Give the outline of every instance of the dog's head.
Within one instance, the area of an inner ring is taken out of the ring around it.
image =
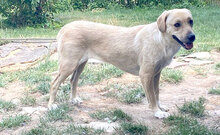
[[[195,39],[195,35],[192,28],[193,26],[193,21],[191,13],[188,9],[172,9],[174,10],[165,11],[159,16],[157,20],[157,24],[159,29],[162,33],[166,33],[168,34],[177,42],[183,47],[188,50],[192,48],[193,47],[193,43]]]

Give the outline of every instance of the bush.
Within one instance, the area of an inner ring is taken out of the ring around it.
[[[47,0],[2,0],[0,3],[0,15],[1,13],[3,17],[6,17],[6,19],[2,22],[9,26],[16,27],[18,27],[30,25],[43,24],[44,27],[49,24],[49,22],[53,21],[53,12],[55,11],[53,7],[54,1],[55,0],[50,1],[50,2]]]

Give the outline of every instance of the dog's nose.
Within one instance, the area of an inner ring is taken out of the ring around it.
[[[191,43],[192,42],[195,40],[195,35],[192,33],[188,35],[188,39]]]

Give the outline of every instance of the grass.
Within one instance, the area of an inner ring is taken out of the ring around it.
[[[0,109],[2,109],[6,111],[12,110],[16,108],[16,105],[14,103],[5,101],[1,99],[0,100]]]
[[[2,40],[4,41],[0,41],[0,46],[10,43],[10,41],[8,40]]]
[[[47,116],[46,114],[46,118],[48,121],[52,121],[65,120],[72,120],[71,117],[69,117],[67,113],[71,110],[70,109],[68,105],[67,104],[63,104],[61,105],[57,108],[53,110],[48,111]]]
[[[29,116],[25,115],[18,115],[14,116],[9,116],[9,117],[2,120],[2,122],[0,122],[0,127],[3,128],[11,128],[20,126],[24,126],[28,121],[30,121],[31,118]]]
[[[220,62],[216,64],[215,63],[215,68],[216,70],[220,70]]]
[[[49,93],[50,89],[50,83],[48,81],[44,82],[42,82],[44,81],[40,82],[36,89],[38,90],[36,91],[38,91],[42,94],[44,95],[48,93]]]
[[[211,88],[208,93],[210,94],[219,95],[220,95],[220,86],[216,88]]]
[[[123,121],[131,121],[132,119],[132,118],[121,110],[119,109],[113,109],[115,110],[107,111],[98,111],[94,113],[92,113],[89,115],[93,118],[100,120],[108,120],[108,122]]]
[[[96,129],[88,127],[76,126],[72,124],[70,125],[64,130],[63,130],[62,134],[66,134],[77,135],[99,135],[104,133],[104,130],[102,129]]]
[[[182,107],[178,107],[178,108],[181,113],[188,113],[192,115],[197,117],[201,117],[205,115],[204,113],[205,109],[204,102],[205,104],[205,98],[201,97],[200,96],[199,100],[189,101],[184,103]]]
[[[121,101],[122,101],[129,104],[134,103],[140,103],[145,96],[145,94],[143,89],[140,85],[139,87],[132,89],[128,91],[126,91],[121,94],[121,99],[120,97]]]
[[[118,134],[131,135],[146,135],[148,131],[148,128],[145,126],[141,124],[132,123],[128,122],[125,122],[121,123],[119,128],[116,129],[116,133]]]
[[[210,129],[204,125],[200,124],[196,119],[191,118],[187,116],[179,115],[172,115],[170,116],[164,120],[164,123],[167,125],[171,126],[167,132],[163,134],[168,135],[218,135],[217,131]]]
[[[108,85],[102,90],[107,91],[104,95],[104,96],[109,97],[113,97],[117,99],[122,102],[129,104],[134,103],[140,103],[145,96],[144,90],[143,89],[141,85],[133,84],[126,85],[120,84],[110,84]]]
[[[183,75],[181,71],[176,69],[174,70],[175,69],[170,69],[166,68],[162,70],[162,74],[161,79],[167,82],[174,83],[178,83],[182,81],[183,79]]]
[[[20,99],[21,103],[24,105],[28,105],[32,106],[36,104],[36,98],[29,96],[31,95],[26,95],[25,97]]]
[[[108,64],[97,64],[93,65],[86,65],[85,69],[84,69],[82,74],[80,76],[79,82],[79,86],[86,85],[92,85],[105,79],[108,79],[114,77],[118,77],[122,76],[122,75],[124,72],[117,68],[112,65]]]

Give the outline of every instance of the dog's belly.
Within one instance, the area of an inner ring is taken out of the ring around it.
[[[139,74],[140,66],[138,64],[136,59],[128,57],[129,56],[125,56],[111,57],[104,57],[103,55],[101,56],[95,54],[94,52],[90,51],[89,51],[87,58],[91,58],[102,61],[106,63],[107,63],[111,64],[120,69],[131,74],[136,75],[138,76]]]

